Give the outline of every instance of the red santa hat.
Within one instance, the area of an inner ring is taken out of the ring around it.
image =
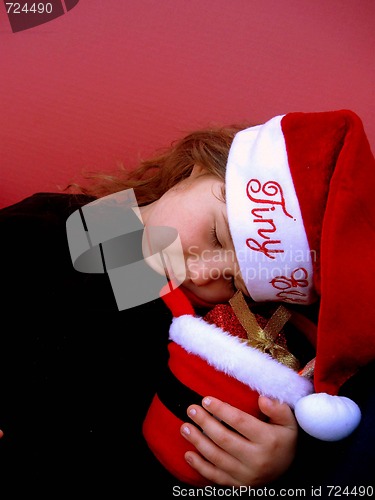
[[[312,113],[291,113],[273,118],[264,124],[240,131],[235,137],[229,153],[226,178],[226,196],[229,225],[242,275],[251,298],[255,301],[282,301],[297,304],[308,304],[320,298],[320,306],[317,330],[314,382],[314,394],[302,398],[295,404],[295,414],[300,424],[307,432],[321,439],[334,440],[347,436],[359,424],[360,412],[354,401],[338,396],[341,386],[362,367],[375,358],[375,322],[372,317],[375,277],[374,255],[375,243],[375,204],[373,198],[375,182],[375,162],[360,119],[355,113],[346,110]]]
[[[169,358],[167,370],[159,382],[158,390],[153,399],[143,424],[143,434],[151,450],[164,467],[181,481],[200,487],[210,483],[185,462],[184,455],[186,451],[196,449],[180,434],[180,427],[188,418],[186,411],[188,406],[194,403],[201,404],[202,398],[206,395],[217,397],[238,408],[261,419],[265,417],[259,410],[258,401],[259,393],[286,403],[293,408],[300,399],[314,391],[310,380],[302,376],[286,361],[280,362],[271,355],[270,343],[276,351],[285,353],[284,359],[290,361],[290,355],[281,341],[274,340],[290,317],[285,309],[273,312],[270,318],[257,314],[251,313],[243,297],[235,297],[236,303],[216,305],[205,317],[197,316],[189,301],[180,288],[171,290],[164,287],[161,293],[163,299],[174,315],[170,329]],[[267,351],[251,345],[250,340],[258,338],[260,334],[267,341]]]

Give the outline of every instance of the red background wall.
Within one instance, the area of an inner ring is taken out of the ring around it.
[[[80,0],[72,10],[52,21],[20,32],[12,32],[4,4],[0,2],[0,206],[11,204],[37,191],[57,191],[72,179],[77,180],[82,170],[112,169],[121,161],[130,167],[157,148],[165,146],[186,131],[212,123],[230,123],[238,121],[263,122],[275,115],[293,111],[314,111],[349,108],[361,115],[373,149],[375,144],[374,98],[375,80],[375,2],[371,0],[100,0]]]

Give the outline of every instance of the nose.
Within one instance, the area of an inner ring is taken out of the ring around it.
[[[230,273],[228,265],[225,261],[215,260],[206,256],[204,258],[195,256],[194,258],[188,258],[186,264],[187,264],[188,276],[195,286],[204,286],[214,281],[217,282],[218,280],[225,279]]]

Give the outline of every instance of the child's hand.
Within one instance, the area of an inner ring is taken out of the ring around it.
[[[292,462],[295,455],[298,431],[298,427],[292,411],[288,405],[260,396],[259,401],[259,406],[262,412],[268,417],[268,421],[264,422],[230,405],[212,397],[203,398],[203,408],[197,405],[193,405],[188,408],[188,415],[200,428],[185,422],[181,427],[181,433],[190,443],[194,445],[199,453],[191,451],[186,452],[185,458],[189,464],[207,479],[219,485],[236,486],[262,486],[280,477],[288,468]],[[232,431],[218,421],[221,420],[237,431]]]

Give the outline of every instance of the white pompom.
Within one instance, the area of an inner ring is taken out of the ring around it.
[[[358,425],[361,419],[361,412],[358,406],[355,402],[348,398],[340,396],[332,396],[325,393],[314,393],[300,399],[295,406],[295,415],[299,424],[304,431],[316,438],[325,441],[336,441],[344,438],[351,434]]]

